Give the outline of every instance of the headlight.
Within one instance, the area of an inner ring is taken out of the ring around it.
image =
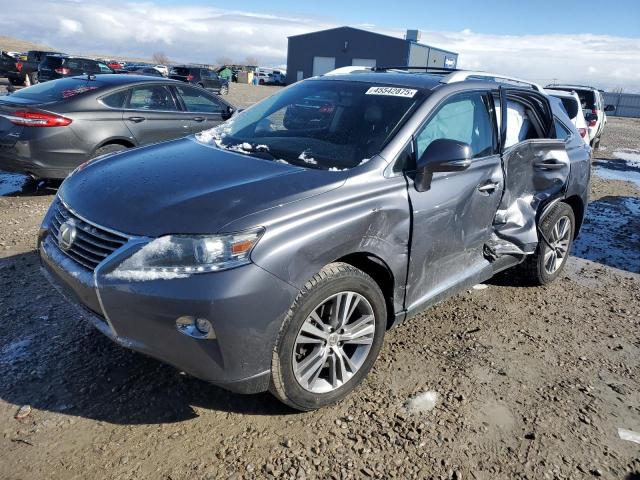
[[[198,236],[169,235],[155,239],[124,261],[113,271],[106,277],[124,280],[146,280],[183,278],[193,274],[224,270],[250,263],[250,253],[263,233],[263,229],[226,235]]]

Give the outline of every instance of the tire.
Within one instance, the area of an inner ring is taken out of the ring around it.
[[[260,79],[259,81],[259,85],[264,85],[265,83],[264,79]]]
[[[521,272],[527,283],[538,285],[547,285],[556,279],[564,269],[572,247],[576,224],[573,209],[567,204],[562,201],[553,206],[540,223],[539,228],[549,242],[556,245],[555,258],[551,248],[539,234],[540,240],[535,253],[529,256],[521,266]],[[562,227],[561,220],[568,220],[566,235]],[[553,258],[558,259],[552,267],[548,269]],[[560,240],[558,240],[558,233],[562,233]],[[561,249],[563,253],[561,257],[560,253]],[[555,230],[556,225],[559,229]]]
[[[228,85],[222,85],[219,92],[220,95],[227,95],[229,91],[229,89]]]
[[[109,144],[101,147],[96,150],[90,158],[93,159],[106,154],[113,153],[127,149],[127,147],[123,145],[117,144]]]
[[[38,72],[32,72],[27,75],[29,79],[31,85],[35,85],[39,83]]]
[[[341,400],[357,387],[370,371],[383,345],[387,316],[385,299],[378,285],[370,276],[349,264],[336,262],[326,266],[305,284],[286,315],[273,352],[270,392],[281,401],[297,410],[306,411],[317,409]],[[336,300],[341,317],[347,310],[345,328],[326,329],[336,305]],[[316,328],[322,335],[306,333],[310,323],[323,316],[327,321],[322,329]],[[309,367],[304,370],[305,360],[318,360],[308,362]],[[303,380],[309,373],[312,380]],[[350,341],[344,339],[349,335],[353,337]],[[317,315],[312,319],[312,313]]]

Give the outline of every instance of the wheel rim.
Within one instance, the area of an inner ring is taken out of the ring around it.
[[[293,352],[293,364],[294,376],[302,388],[313,393],[326,393],[335,390],[349,381],[360,369],[368,357],[376,331],[375,316],[370,303],[365,297],[355,292],[347,291],[332,295],[316,306],[303,323],[296,339]]]
[[[553,274],[558,271],[567,257],[569,248],[571,231],[571,221],[568,216],[563,216],[556,222],[551,231],[548,239],[549,243],[544,256],[544,265],[545,271],[549,274]]]

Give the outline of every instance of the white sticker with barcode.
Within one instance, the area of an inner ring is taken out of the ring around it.
[[[402,97],[407,98],[411,98],[417,93],[417,89],[412,89],[396,87],[385,87],[380,86],[376,87],[370,87],[365,94],[370,95],[380,95]]]

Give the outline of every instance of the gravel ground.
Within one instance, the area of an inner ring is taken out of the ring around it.
[[[340,404],[312,413],[294,413],[267,394],[242,397],[190,377],[156,361],[118,347],[82,321],[40,275],[34,245],[38,225],[54,195],[52,189],[27,187],[20,193],[0,200],[0,478],[80,478],[147,479],[212,478],[432,478],[439,479],[640,478],[640,445],[619,439],[618,427],[640,432],[640,274],[639,187],[629,181],[595,178],[587,223],[565,274],[549,287],[521,288],[509,273],[446,301],[389,332],[378,363],[360,388]],[[613,152],[640,150],[640,122],[611,118],[594,168],[627,178],[635,172],[634,162],[617,160]],[[268,87],[237,86],[229,98],[250,103],[248,95],[261,95]]]

